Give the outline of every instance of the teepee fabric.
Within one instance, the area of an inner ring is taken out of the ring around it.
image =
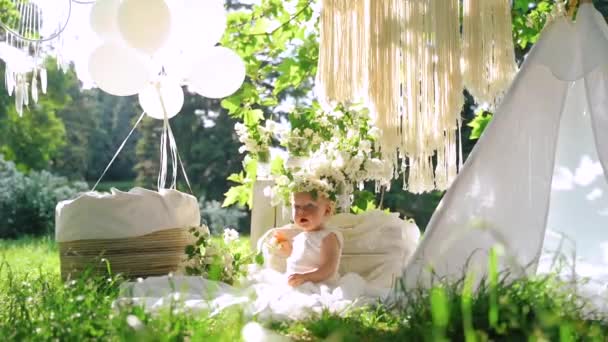
[[[547,27],[529,55],[486,130],[435,213],[418,248],[404,272],[403,277],[406,288],[430,285],[432,279],[444,278],[455,280],[464,276],[464,270],[477,272],[477,280],[487,271],[489,250],[500,245],[499,270],[508,270],[515,276],[548,270],[560,252],[574,259],[569,265],[573,276],[588,276],[596,280],[608,279],[608,188],[606,180],[608,167],[608,27],[599,13],[589,3],[581,6],[575,24],[564,18],[557,19]]]

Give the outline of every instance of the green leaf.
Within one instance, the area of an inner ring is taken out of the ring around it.
[[[244,167],[246,175],[246,179],[252,182],[256,179],[257,173],[257,160],[253,158],[246,158],[244,161]]]
[[[480,138],[485,129],[492,119],[493,115],[487,112],[482,112],[476,116],[467,126],[474,128],[473,129],[469,137],[472,141]]]
[[[251,109],[246,112],[244,117],[244,121],[245,125],[250,127],[255,126],[262,120],[264,119],[264,115],[262,110],[258,109]]]
[[[279,156],[278,156],[273,159],[272,159],[270,167],[271,169],[271,174],[274,175],[281,175],[285,173],[284,162],[283,158]]]
[[[221,266],[217,264],[212,264],[209,269],[208,276],[209,279],[211,280],[220,281],[222,280],[221,276],[222,276],[223,271]]]
[[[236,183],[241,184],[245,183],[243,172],[241,172],[237,174],[232,174],[226,179],[228,180]]]
[[[226,109],[227,109],[229,114],[231,115],[237,112],[240,108],[241,100],[240,96],[234,95],[233,95],[221,101],[221,106]]]
[[[246,185],[241,185],[230,188],[225,194],[225,199],[221,207],[227,207],[235,204],[244,205],[248,203],[250,191],[250,187]]]
[[[257,265],[263,265],[264,263],[264,258],[263,253],[259,252],[255,257],[255,261]]]

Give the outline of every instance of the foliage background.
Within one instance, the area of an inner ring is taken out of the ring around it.
[[[247,63],[247,79],[242,88],[234,95],[221,101],[207,99],[187,93],[182,113],[170,121],[196,197],[200,197],[203,215],[209,221],[237,224],[241,233],[248,230],[248,211],[237,208],[225,213],[217,204],[223,202],[227,191],[238,184],[228,180],[229,175],[242,171],[243,156],[237,151],[240,145],[234,130],[234,124],[258,113],[280,122],[291,106],[301,107],[311,103],[318,52],[318,19],[315,12],[320,0],[261,0],[253,5],[250,1],[230,0],[225,3],[229,11],[228,28],[220,44],[235,50]],[[12,186],[24,189],[28,177],[42,183],[37,189],[58,187],[54,178],[40,176],[43,170],[65,178],[65,184],[82,181],[92,185],[105,167],[141,112],[136,97],[112,97],[96,89],[83,90],[73,68],[65,73],[58,70],[55,61],[47,60],[49,93],[27,109],[22,118],[18,118],[12,98],[7,95],[4,82],[0,82],[0,152],[5,160],[12,161],[21,176],[12,178]],[[135,185],[154,187],[158,168],[158,146],[161,124],[146,117],[106,176],[100,190],[115,186],[125,190]],[[552,1],[513,0],[513,33],[517,58],[520,63],[536,40],[553,5]],[[384,207],[414,218],[423,229],[442,196],[440,191],[417,196],[401,190],[400,180],[396,180],[391,191],[385,194],[383,200]],[[466,156],[493,115],[482,106],[478,107],[467,93],[462,113],[465,124],[463,136],[463,149]],[[44,229],[33,229],[31,223],[17,222],[15,217],[5,210],[0,217],[0,232],[13,232],[8,235],[52,230],[52,214]],[[606,15],[608,11],[608,0],[596,0],[594,5]],[[2,195],[15,200],[19,198],[12,191]],[[8,8],[8,0],[0,0],[0,7]],[[0,75],[4,75],[4,64],[0,62]],[[10,11],[0,11],[0,15],[11,15]],[[0,41],[5,35],[0,30]],[[81,184],[74,189],[83,189]]]

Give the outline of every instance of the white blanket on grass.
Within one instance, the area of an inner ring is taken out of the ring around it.
[[[207,311],[214,315],[229,307],[240,305],[246,314],[262,319],[283,320],[301,320],[326,310],[332,313],[341,314],[352,308],[374,303],[387,294],[390,290],[371,287],[365,280],[356,274],[350,273],[341,277],[336,286],[331,287],[324,284],[305,283],[295,288],[288,286],[286,275],[270,269],[263,269],[255,271],[244,287],[236,287],[194,276],[174,276],[152,277],[139,282],[124,284],[121,289],[121,295],[117,302],[120,306],[126,304],[143,306],[146,310],[154,312],[166,308],[180,308],[190,311]]]
[[[306,283],[296,288],[288,287],[285,273],[285,260],[269,254],[267,249],[263,250],[265,258],[265,268],[248,270],[249,277],[242,287],[235,287],[197,277],[178,276],[154,277],[135,283],[128,283],[123,286],[121,297],[118,302],[131,302],[153,311],[181,302],[183,308],[194,310],[208,310],[215,313],[234,305],[241,305],[248,314],[275,319],[301,319],[325,310],[339,314],[351,308],[376,302],[388,294],[395,278],[399,276],[405,264],[417,245],[420,234],[417,226],[411,221],[400,220],[398,214],[379,211],[371,211],[360,215],[342,214],[332,217],[329,224],[339,230],[344,237],[344,243],[339,272],[344,275],[332,286],[321,284]],[[264,249],[264,240],[272,235],[272,229],[260,239],[259,246]],[[292,233],[286,235],[293,237],[299,230],[288,227],[282,227]]]

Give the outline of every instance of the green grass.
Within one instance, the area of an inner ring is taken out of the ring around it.
[[[407,305],[392,308],[378,307],[355,310],[344,318],[328,314],[308,320],[297,322],[264,322],[265,326],[296,341],[330,340],[335,341],[434,341],[454,340],[463,341],[578,341],[605,341],[608,334],[606,320],[584,318],[572,294],[562,288],[562,284],[549,277],[514,282],[510,284],[494,275],[488,286],[482,286],[474,296],[466,282],[439,287],[432,291],[415,291],[407,294]],[[14,241],[0,241],[0,341],[239,341],[242,327],[249,321],[238,308],[224,312],[218,317],[211,318],[205,313],[190,314],[174,309],[151,315],[136,307],[119,309],[111,307],[118,294],[119,278],[86,277],[67,283],[60,281],[57,249],[51,238],[30,238]],[[242,239],[240,248],[247,249],[247,241]]]

